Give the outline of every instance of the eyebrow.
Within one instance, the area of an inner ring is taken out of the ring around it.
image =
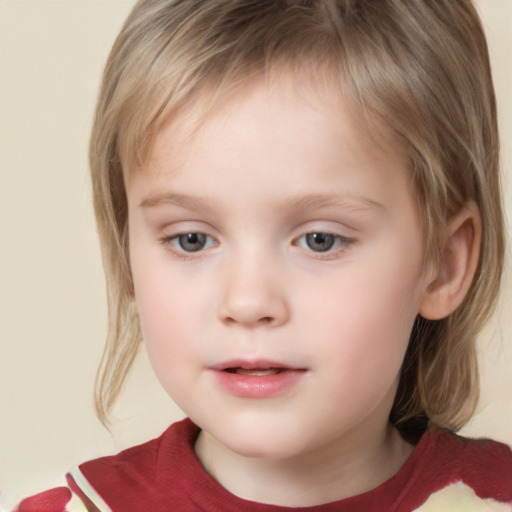
[[[311,210],[332,207],[354,210],[355,211],[367,211],[384,209],[384,206],[379,202],[361,195],[353,194],[310,194],[305,196],[293,197],[283,200],[278,209],[287,210]]]
[[[139,207],[144,208],[154,208],[160,206],[167,205],[165,204],[173,205],[192,210],[203,209],[207,209],[207,205],[208,201],[199,197],[194,197],[186,195],[169,192],[160,192],[158,193],[150,194],[141,201]]]
[[[304,211],[332,207],[348,209],[355,211],[368,212],[372,210],[381,210],[385,207],[379,202],[361,195],[351,194],[344,195],[332,194],[309,194],[307,195],[287,198],[280,202],[276,208],[280,211],[294,211],[299,210]],[[206,210],[210,209],[210,203],[207,198],[197,197],[169,192],[160,192],[151,194],[142,200],[139,206],[142,208],[154,208],[165,205],[172,205],[191,210]]]

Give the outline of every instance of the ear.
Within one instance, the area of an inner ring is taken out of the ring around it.
[[[481,238],[481,225],[479,212],[475,204],[471,202],[464,206],[455,216],[451,218],[446,227],[444,236],[441,240],[443,245],[441,249],[441,261],[425,284],[425,289],[420,306],[419,314],[426,319],[437,320],[444,318],[454,311],[462,302],[471,285],[478,262]]]

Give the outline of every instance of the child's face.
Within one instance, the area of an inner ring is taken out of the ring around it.
[[[333,91],[299,92],[291,80],[270,86],[259,84],[245,90],[225,104],[197,128],[184,116],[162,128],[147,167],[128,176],[130,258],[135,290],[135,298],[150,359],[163,386],[187,415],[226,449],[245,455],[280,458],[303,454],[337,442],[353,442],[373,436],[386,427],[411,329],[420,306],[423,290],[423,245],[420,225],[405,158],[396,151],[383,152],[364,132],[349,104]]]

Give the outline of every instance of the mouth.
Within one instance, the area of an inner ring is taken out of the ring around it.
[[[250,376],[265,376],[276,375],[286,371],[290,371],[289,369],[281,368],[255,368],[251,369],[239,367],[235,367],[231,368],[227,368],[223,371],[239,375]]]
[[[306,369],[289,365],[278,361],[262,360],[263,359],[253,360],[238,359],[221,363],[211,366],[212,370],[247,376],[269,376],[291,371],[305,371]]]
[[[294,367],[280,363],[271,361],[244,361],[238,360],[224,363],[215,366],[211,368],[215,373],[218,384],[226,391],[239,397],[252,398],[269,398],[273,396],[279,395],[293,388],[300,382],[308,370],[304,368]]]

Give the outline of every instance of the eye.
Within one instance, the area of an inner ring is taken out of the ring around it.
[[[316,232],[312,233],[308,233],[300,237],[297,241],[297,246],[316,252],[321,253],[342,247],[350,243],[350,239],[341,236],[323,232]]]
[[[198,232],[190,232],[176,235],[167,239],[166,242],[172,245],[177,251],[190,253],[197,252],[208,248],[214,245],[215,243],[212,237]]]

